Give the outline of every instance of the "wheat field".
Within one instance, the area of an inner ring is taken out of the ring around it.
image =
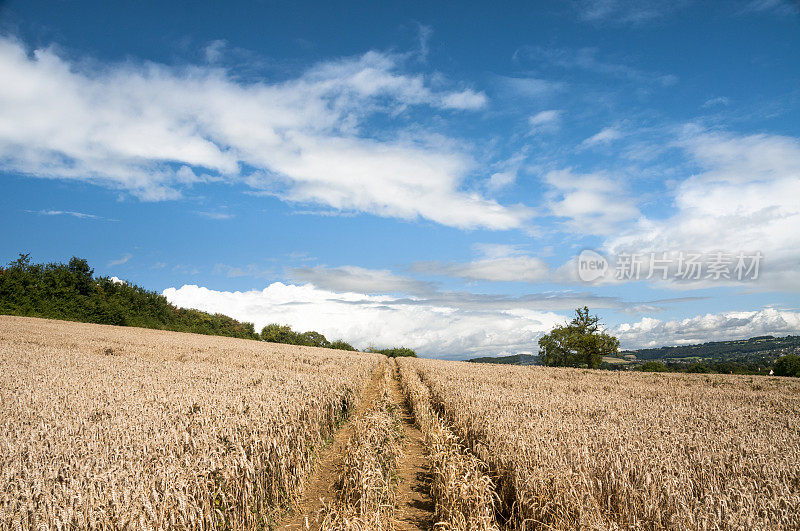
[[[301,491],[319,448],[346,415],[383,356],[151,330],[0,316],[0,526],[6,529],[268,529],[277,509],[289,506]]]
[[[409,360],[430,390],[432,404],[469,446],[494,472],[506,527],[526,529],[796,529],[800,526],[800,383],[796,379],[715,375],[655,374],[502,366],[426,360]]]
[[[432,502],[431,520],[437,530],[668,529],[799,529],[800,521],[800,380],[774,377],[633,373],[493,365],[406,358],[390,363],[384,356],[200,335],[0,316],[0,529],[228,529],[271,529],[296,505],[311,482],[319,489],[315,464],[321,454],[332,455],[327,442],[345,421],[351,432],[337,460],[337,475],[318,520],[322,528],[339,530],[408,529],[397,525],[399,490],[425,488]],[[405,401],[422,435],[428,477],[407,483],[397,480],[397,465],[409,447],[397,413]]]

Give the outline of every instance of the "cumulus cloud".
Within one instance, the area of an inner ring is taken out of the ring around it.
[[[545,177],[545,181],[551,186],[547,202],[550,213],[558,218],[565,218],[564,227],[568,230],[584,234],[609,234],[617,231],[623,223],[636,219],[640,214],[633,198],[631,198],[620,181],[601,173],[587,174],[574,173],[569,169],[550,171]]]
[[[524,206],[505,206],[463,188],[463,181],[476,164],[456,142],[429,135],[397,134],[395,139],[375,139],[363,133],[365,119],[377,113],[395,117],[411,106],[426,106],[448,111],[474,110],[487,104],[485,94],[471,90],[432,90],[425,76],[404,73],[404,56],[375,52],[316,65],[294,79],[275,83],[238,81],[223,68],[208,66],[169,67],[164,65],[127,63],[97,67],[86,61],[70,61],[51,48],[29,51],[21,44],[3,37],[0,41],[0,105],[5,109],[0,119],[0,169],[41,177],[80,180],[126,191],[144,200],[177,199],[189,189],[212,180],[239,183],[285,200],[406,219],[423,218],[454,227],[501,229],[520,227],[531,214]],[[217,60],[223,44],[214,42],[206,51],[209,60]]]
[[[797,292],[800,281],[800,233],[797,229],[800,225],[800,141],[794,138],[772,135],[741,136],[703,131],[693,127],[685,132],[678,145],[688,153],[700,169],[698,173],[678,183],[674,190],[674,213],[666,218],[644,217],[606,241],[605,247],[611,254],[674,251],[699,251],[707,254],[718,251],[755,253],[759,251],[764,255],[760,279],[748,285],[748,289],[773,289]]]
[[[462,309],[454,305],[419,303],[411,298],[406,300],[384,295],[370,295],[324,290],[309,284],[299,286],[277,282],[259,291],[235,292],[216,291],[192,285],[166,289],[164,294],[170,302],[183,307],[224,313],[238,319],[254,322],[258,329],[271,322],[288,324],[298,330],[316,330],[331,338],[342,338],[362,348],[371,345],[378,347],[403,345],[419,350],[423,355],[447,358],[458,358],[506,352],[536,352],[536,339],[565,319],[556,313],[522,308],[490,310]]]
[[[680,320],[671,320],[667,321],[646,317],[637,322],[622,324],[613,331],[619,338],[623,348],[643,348],[679,345],[746,338],[762,335],[777,335],[798,334],[800,330],[800,313],[767,308],[758,311],[740,312],[728,312],[716,314],[706,314]]]
[[[446,108],[473,110],[479,109],[485,106],[488,100],[484,93],[467,89],[463,91],[454,93],[446,94],[442,100],[442,105]]]
[[[258,329],[272,322],[287,324],[298,330],[316,330],[331,338],[341,338],[361,348],[371,345],[378,347],[406,345],[428,356],[457,359],[481,355],[495,355],[503,353],[534,353],[538,350],[536,342],[540,336],[568,320],[567,312],[585,304],[593,308],[624,309],[632,304],[612,297],[600,297],[587,293],[543,293],[514,297],[456,292],[433,293],[430,297],[404,297],[322,289],[312,284],[298,285],[276,282],[263,289],[241,292],[218,291],[192,285],[166,289],[163,293],[171,303],[183,307],[223,313],[255,324]],[[624,348],[639,348],[741,338],[767,334],[797,334],[800,330],[800,313],[767,308],[757,311],[710,314],[679,320],[661,320],[649,317],[614,327],[610,330],[619,337]],[[680,302],[685,299],[668,299],[641,305],[641,311],[650,312],[657,310],[654,304]]]

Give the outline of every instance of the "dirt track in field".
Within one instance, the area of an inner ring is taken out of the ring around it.
[[[379,397],[380,385],[383,375],[383,371],[378,371],[374,375],[362,394],[357,410],[353,412],[343,427],[336,431],[331,442],[322,450],[312,479],[305,491],[300,501],[295,507],[293,513],[287,516],[275,527],[279,529],[319,529],[317,518],[324,502],[329,502],[333,500],[335,495],[335,483],[342,469],[343,456],[348,440],[353,432],[352,419]]]
[[[399,375],[395,369],[391,382],[390,395],[394,403],[398,405],[404,432],[404,442],[403,455],[398,464],[397,473],[398,477],[395,520],[395,529],[402,531],[411,530],[428,530],[433,528],[434,522],[434,505],[429,493],[429,486],[426,455],[423,435],[415,425],[413,415],[400,387],[399,380]]]
[[[429,483],[427,479],[427,461],[422,433],[414,424],[413,416],[400,387],[396,365],[393,361],[390,365],[393,377],[390,382],[390,398],[397,407],[402,421],[403,436],[403,455],[399,460],[397,469],[395,527],[397,531],[431,530],[434,523],[433,514],[434,506],[429,494]],[[293,513],[287,516],[277,525],[276,529],[313,530],[319,529],[318,515],[323,507],[323,502],[329,502],[335,497],[335,483],[342,469],[343,456],[347,442],[353,432],[352,419],[378,398],[383,375],[380,371],[372,379],[363,393],[358,409],[341,429],[336,432],[331,442],[321,453],[314,475],[301,500],[296,506]]]

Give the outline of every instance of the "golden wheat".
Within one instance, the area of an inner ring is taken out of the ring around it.
[[[486,465],[462,446],[459,440],[432,409],[429,390],[421,381],[412,360],[398,359],[400,380],[415,417],[415,421],[424,434],[432,478],[430,489],[435,505],[436,528],[457,531],[493,531],[498,529],[495,519],[495,497],[494,484],[486,472]]]
[[[390,372],[384,364],[379,396],[364,412],[356,416],[353,421],[353,432],[347,443],[342,470],[336,485],[336,501],[324,508],[321,529],[326,531],[369,530],[376,531],[393,529],[393,517],[395,506],[392,476],[396,468],[402,445],[402,431],[399,417],[388,393]]]
[[[369,376],[384,360],[383,356],[170,332],[0,316],[0,529],[248,529],[269,527],[276,509],[290,505],[300,493],[319,448],[349,411]]]
[[[387,392],[389,373],[384,356],[263,343],[219,337],[1,316],[0,331],[0,529],[269,529],[278,511],[291,505],[303,491],[319,449],[354,407],[371,374],[383,369],[382,397],[356,418],[345,455],[335,503],[327,506],[323,526],[328,529],[391,529],[394,509],[392,475],[401,447],[399,420]],[[503,516],[502,524],[522,529],[798,529],[800,520],[800,381],[782,378],[631,373],[495,366],[403,358],[399,362],[402,387],[426,440],[438,528],[458,530],[496,530],[495,510]]]
[[[627,373],[565,369],[511,367],[428,360],[410,360],[430,388],[433,401],[468,444],[498,475],[498,492],[511,525],[525,529],[799,529],[800,518],[800,382],[790,379],[757,377]]]

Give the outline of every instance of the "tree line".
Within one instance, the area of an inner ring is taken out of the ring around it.
[[[690,363],[677,361],[667,361],[649,360],[636,367],[636,370],[644,372],[673,372],[688,373],[729,374],[750,375],[765,374],[769,373],[770,367],[767,367],[752,363],[746,363],[735,361],[699,361]]]
[[[329,348],[352,351],[358,350],[343,340],[328,341],[323,334],[315,331],[299,332],[294,331],[290,326],[273,323],[263,327],[260,336],[261,340],[270,342],[297,345]],[[403,347],[398,347],[379,349],[372,347],[368,347],[365,352],[379,353],[391,357],[417,357],[415,351],[409,348]]]
[[[273,323],[263,327],[260,336],[261,340],[269,342],[296,345],[329,348],[351,351],[357,351],[357,349],[343,340],[339,339],[331,342],[322,334],[316,331],[298,332],[294,331],[290,326]]]
[[[695,358],[712,359],[720,361],[732,360],[744,363],[754,363],[764,365],[769,365],[777,358],[776,354],[784,352],[789,353],[793,350],[800,349],[800,336],[789,336],[783,337],[761,336],[740,340],[720,341],[689,345],[642,349],[627,351],[621,354],[634,354],[638,359],[647,360],[661,360],[665,362],[672,358]]]
[[[96,276],[86,259],[74,257],[66,264],[58,262],[34,264],[29,255],[20,253],[19,258],[0,268],[0,314],[45,318],[101,324],[128,326],[260,340],[271,342],[355,351],[354,347],[343,340],[328,341],[323,334],[315,331],[295,332],[289,325],[272,324],[265,326],[260,334],[255,331],[253,323],[239,321],[223,314],[180,308],[172,304],[162,295],[130,283],[113,280],[109,277]],[[416,356],[413,350],[401,347],[390,349],[367,349],[390,356]]]
[[[196,310],[179,308],[169,303],[164,296],[132,284],[115,281],[108,277],[94,277],[94,271],[85,259],[74,257],[66,264],[57,262],[42,264],[32,263],[29,254],[20,254],[18,259],[9,263],[7,267],[0,267],[0,314],[47,318],[91,323],[138,327],[252,339],[259,339],[252,323],[241,322],[222,314],[213,314]]]

